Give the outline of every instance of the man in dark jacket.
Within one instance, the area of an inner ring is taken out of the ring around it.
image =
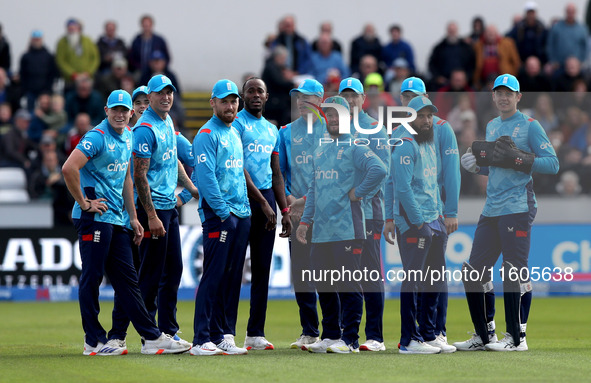
[[[458,36],[458,27],[455,22],[451,22],[447,25],[446,34],[443,40],[436,45],[431,55],[429,62],[429,69],[435,82],[435,87],[439,88],[447,84],[450,79],[452,71],[458,69],[462,69],[466,74],[468,79],[472,78],[475,65],[475,60],[473,48]]]
[[[33,110],[35,105],[35,101],[40,94],[45,92],[51,93],[54,80],[58,77],[59,73],[53,56],[43,44],[43,32],[39,30],[35,30],[32,34],[28,51],[23,54],[20,61],[20,76],[21,86],[23,93],[27,98],[27,104],[29,111]]]

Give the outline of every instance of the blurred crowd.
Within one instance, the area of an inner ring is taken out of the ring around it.
[[[524,95],[519,109],[540,121],[546,130],[560,158],[561,172],[556,176],[534,176],[537,193],[573,196],[591,192],[591,99],[588,92],[591,75],[591,57],[589,29],[591,14],[587,9],[586,23],[580,23],[576,5],[566,4],[563,15],[552,18],[548,25],[538,18],[538,5],[529,0],[520,15],[514,17],[512,27],[503,33],[492,23],[480,16],[474,17],[471,31],[462,34],[454,21],[448,22],[442,36],[434,41],[425,73],[419,72],[415,62],[413,43],[405,39],[403,24],[394,24],[387,29],[391,40],[380,42],[375,25],[368,23],[350,44],[347,61],[344,55],[345,47],[334,32],[331,22],[322,22],[316,39],[308,40],[297,30],[295,17],[288,15],[279,20],[276,32],[268,35],[264,41],[266,56],[261,76],[268,86],[270,96],[264,115],[281,126],[291,120],[289,91],[303,79],[312,77],[324,84],[326,93],[337,92],[340,80],[348,76],[358,77],[365,86],[367,97],[364,107],[370,115],[379,118],[380,106],[399,105],[400,82],[412,75],[424,78],[431,98],[440,111],[439,116],[449,121],[455,130],[461,150],[465,150],[473,140],[483,138],[487,122],[496,116],[489,92],[497,74],[510,73],[518,76]],[[26,172],[30,198],[54,199],[54,208],[63,209],[65,220],[71,207],[61,173],[61,165],[83,135],[104,118],[104,100],[113,89],[124,89],[131,93],[138,85],[145,85],[151,76],[162,73],[169,77],[182,96],[179,80],[170,69],[171,55],[165,38],[154,32],[154,18],[146,14],[139,19],[139,32],[127,43],[117,32],[117,23],[105,21],[103,33],[95,40],[84,34],[83,22],[73,18],[66,20],[64,34],[52,50],[45,44],[43,30],[33,30],[27,51],[20,57],[18,69],[11,68],[10,44],[0,24],[0,167],[20,167]],[[462,195],[484,195],[486,178],[463,173]],[[183,128],[184,114],[181,97],[176,97],[171,115],[177,128]]]

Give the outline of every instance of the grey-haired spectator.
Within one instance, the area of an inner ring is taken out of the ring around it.
[[[551,91],[551,85],[549,80],[546,75],[542,71],[542,65],[540,60],[535,56],[531,56],[526,59],[525,64],[520,70],[517,77],[520,84],[522,93],[531,92]],[[531,106],[531,100],[521,100],[522,105]]]
[[[105,22],[104,27],[104,34],[100,36],[97,42],[97,46],[99,50],[100,58],[99,72],[103,73],[107,73],[111,71],[113,63],[117,60],[124,59],[127,55],[127,48],[123,40],[116,35],[117,25],[114,21],[110,20]]]
[[[272,48],[281,45],[287,49],[286,67],[291,70],[299,74],[309,73],[311,66],[311,55],[312,51],[309,43],[301,35],[296,32],[295,23],[295,19],[293,15],[287,15],[281,19],[278,25],[279,32],[276,39],[272,44]]]
[[[118,57],[112,61],[110,70],[103,73],[99,78],[97,86],[97,90],[100,91],[104,98],[107,98],[109,94],[113,91],[118,89],[122,89],[122,82],[127,76],[131,76],[128,70],[128,64],[126,59],[122,57]]]

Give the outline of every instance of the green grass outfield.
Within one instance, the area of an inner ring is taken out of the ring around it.
[[[528,352],[516,353],[469,352],[439,355],[399,355],[396,348],[400,329],[398,300],[387,300],[384,321],[387,352],[340,355],[330,354],[313,354],[288,348],[300,333],[296,301],[269,301],[266,337],[275,344],[276,351],[253,351],[245,356],[194,357],[189,355],[173,355],[153,356],[141,355],[139,337],[133,328],[128,336],[129,355],[115,357],[101,356],[83,357],[83,335],[77,302],[51,303],[0,303],[0,382],[299,382],[384,382],[393,381],[416,382],[438,381],[497,382],[591,382],[591,298],[534,298],[528,328]],[[464,299],[449,299],[448,334],[450,342],[468,339],[466,332],[472,328]],[[179,302],[178,317],[185,338],[191,342],[194,302]],[[248,313],[248,301],[240,301],[237,343],[242,346]],[[111,302],[102,302],[101,322],[110,325]],[[504,330],[503,304],[499,299],[496,318],[498,330]],[[361,341],[365,340],[362,322]]]

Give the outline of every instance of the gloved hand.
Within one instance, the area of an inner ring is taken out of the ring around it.
[[[536,156],[533,154],[517,148],[515,144],[509,136],[501,136],[496,140],[494,152],[493,153],[491,165],[503,168],[513,169],[528,174],[530,173]]]
[[[462,155],[461,160],[461,166],[469,172],[474,173],[478,173],[480,169],[478,167],[476,158],[472,153],[472,149],[469,147],[464,155]]]
[[[475,157],[476,157],[476,165],[483,167],[490,166],[492,161],[493,154],[496,143],[494,142],[484,141],[478,140],[473,142],[471,147]]]

